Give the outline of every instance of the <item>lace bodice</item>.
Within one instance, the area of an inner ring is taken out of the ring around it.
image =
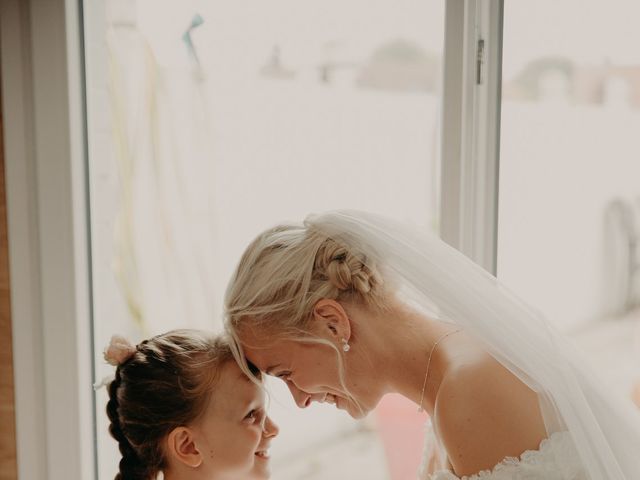
[[[553,433],[550,437],[542,441],[538,450],[525,451],[519,458],[507,457],[491,470],[482,471],[477,474],[460,478],[448,470],[439,470],[431,474],[427,473],[427,464],[432,453],[431,449],[437,447],[438,443],[432,427],[428,422],[423,464],[419,473],[419,480],[512,480],[517,479],[538,480],[587,480],[586,474],[569,433],[565,431]]]

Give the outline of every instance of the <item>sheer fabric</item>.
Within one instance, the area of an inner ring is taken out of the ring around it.
[[[572,441],[577,457],[584,467],[584,479],[630,480],[637,478],[640,471],[640,415],[630,401],[610,395],[605,384],[587,369],[580,353],[536,311],[524,303],[487,272],[432,234],[387,218],[363,212],[339,211],[308,216],[304,223],[309,227],[318,229],[346,246],[371,252],[367,262],[371,267],[380,269],[386,278],[393,282],[407,301],[417,306],[433,318],[462,327],[485,343],[487,350],[508,369],[538,394],[551,446],[546,448],[556,453],[554,433],[559,433],[563,443],[565,438]],[[555,479],[572,480],[576,479],[570,468],[558,472]],[[550,478],[536,475],[527,478]],[[434,478],[450,480],[442,475]]]

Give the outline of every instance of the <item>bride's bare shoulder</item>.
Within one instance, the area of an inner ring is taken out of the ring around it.
[[[490,470],[507,456],[518,457],[526,450],[535,450],[547,435],[539,408],[537,395],[515,376],[492,357],[486,354],[452,367],[444,377],[437,392],[434,420],[439,435],[457,475],[470,475],[482,470]]]

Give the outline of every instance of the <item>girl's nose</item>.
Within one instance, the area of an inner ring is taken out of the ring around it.
[[[279,427],[272,421],[270,417],[266,416],[265,423],[263,428],[264,436],[268,438],[272,438],[277,436],[279,432]]]

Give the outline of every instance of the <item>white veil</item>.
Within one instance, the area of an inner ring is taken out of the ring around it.
[[[632,406],[632,402],[610,395],[601,380],[594,377],[581,358],[580,353],[537,312],[525,304],[498,282],[496,278],[435,236],[404,224],[377,215],[361,212],[340,211],[308,216],[305,226],[318,229],[337,241],[372,253],[371,262],[379,268],[416,302],[436,318],[462,327],[485,343],[491,354],[538,394],[548,434],[564,429],[569,431],[590,479],[630,480],[640,478],[640,414]]]

